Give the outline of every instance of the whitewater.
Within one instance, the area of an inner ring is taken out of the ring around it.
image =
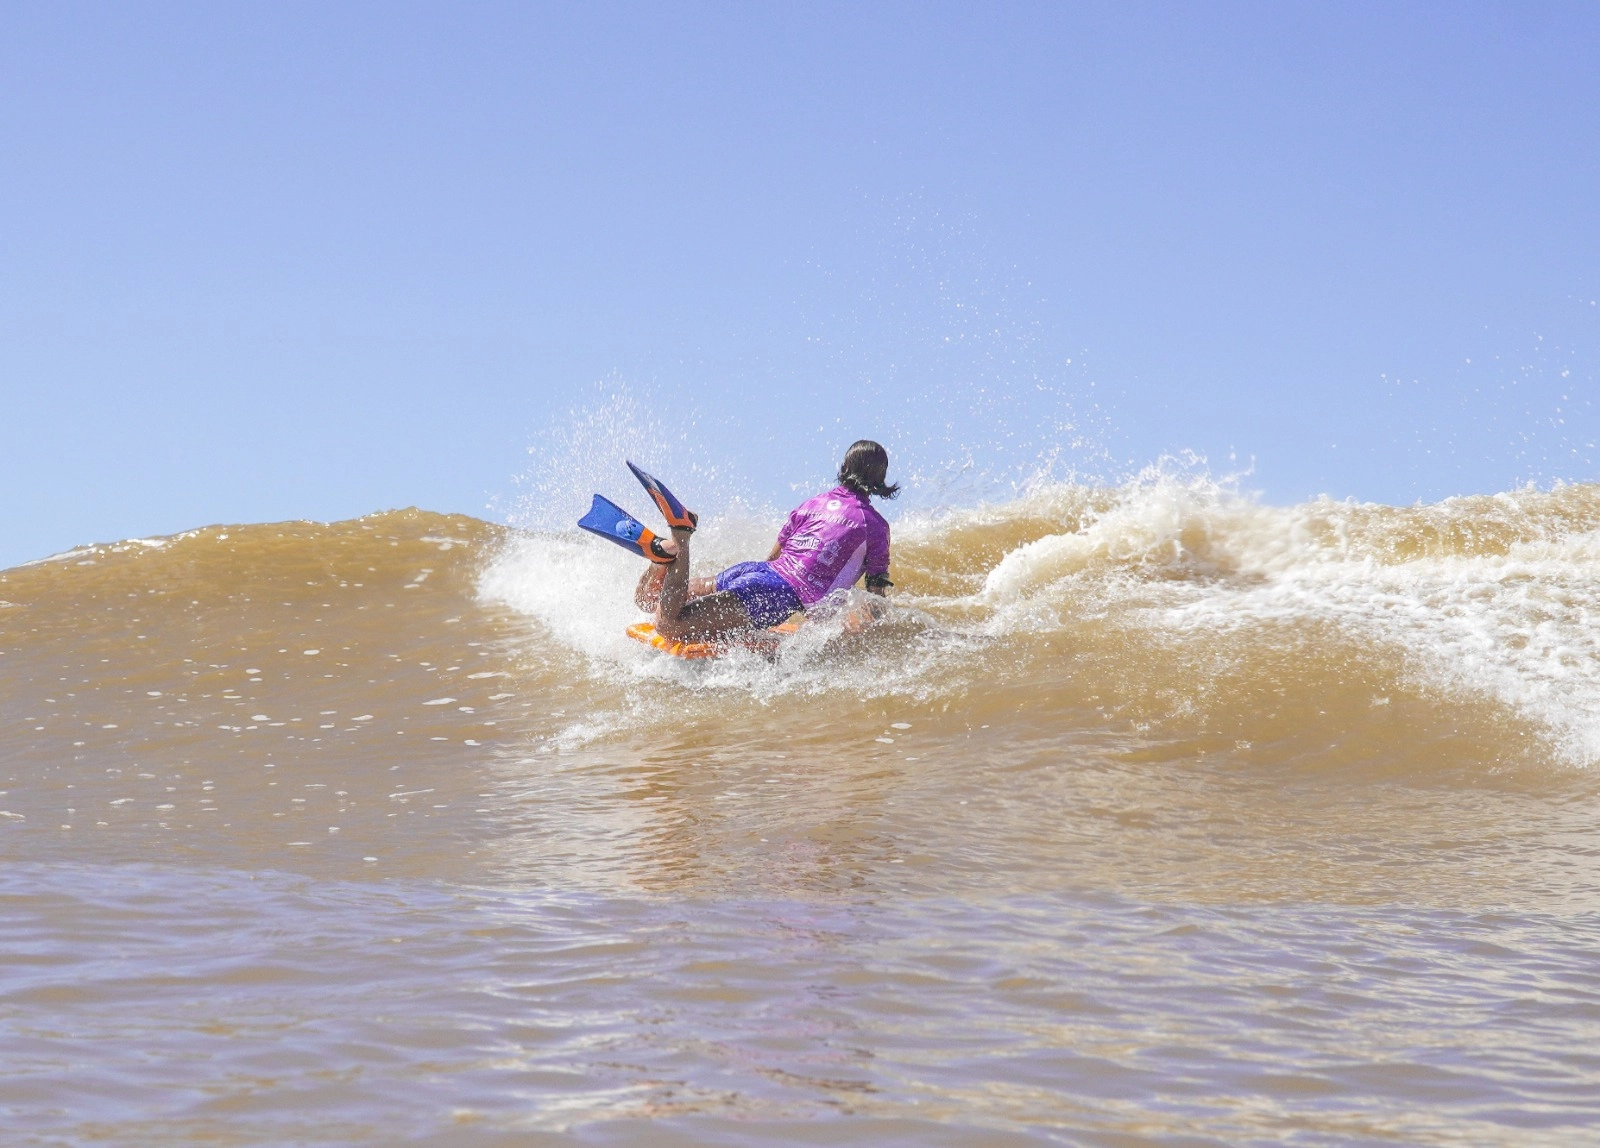
[[[861,634],[815,619],[769,659],[747,651],[696,664],[660,656],[625,637],[638,561],[573,529],[521,529],[411,509],[344,522],[236,525],[88,547],[0,572],[0,1118],[8,1143],[581,1145],[1568,1144],[1594,1141],[1600,1032],[1600,486],[1575,483],[1401,507],[1322,500],[1274,507],[1195,469],[1157,466],[1119,485],[1037,481],[1002,499],[894,517],[893,598],[885,621]],[[705,502],[695,558],[705,571],[767,552],[782,511]]]

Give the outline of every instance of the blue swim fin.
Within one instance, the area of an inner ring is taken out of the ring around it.
[[[658,564],[668,564],[674,561],[672,557],[658,552],[656,535],[626,512],[602,496],[595,493],[590,511],[577,522],[578,526],[613,542]]]
[[[692,530],[697,526],[698,516],[687,510],[679,500],[658,480],[628,460],[627,465],[655,502],[670,527],[678,529]]]

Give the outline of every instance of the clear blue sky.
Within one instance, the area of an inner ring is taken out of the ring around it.
[[[653,405],[666,466],[719,465],[728,483],[775,504],[828,470],[839,447],[863,433],[888,441],[903,475],[945,476],[964,460],[997,482],[1042,464],[1113,479],[1170,451],[1194,450],[1278,503],[1318,493],[1399,502],[1600,474],[1600,4],[1009,4],[25,3],[3,0],[0,35],[0,567],[70,546],[220,522],[341,517],[407,504],[495,517],[549,460],[585,470],[558,442],[567,423]],[[620,460],[599,457],[570,484],[625,493]]]

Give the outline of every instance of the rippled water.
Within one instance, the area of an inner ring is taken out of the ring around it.
[[[630,643],[627,556],[574,536],[512,533],[472,520],[405,511],[347,523],[236,527],[95,547],[0,574],[0,1123],[7,1143],[872,1144],[1600,1143],[1600,787],[1599,490],[1576,486],[1401,509],[1322,502],[1267,509],[1205,482],[1154,475],[1121,489],[1045,488],[1009,504],[896,524],[894,613],[863,636],[812,624],[770,662],[752,655],[689,666]],[[774,523],[750,513],[707,520],[702,548],[708,565],[763,551]]]
[[[1571,1142],[1593,1119],[1600,976],[1594,966],[1595,931],[1549,915],[1427,910],[1170,906],[1103,896],[667,900],[401,882],[374,884],[208,869],[17,865],[5,873],[7,1081],[0,1088],[13,1128],[117,1142],[385,1142],[421,1135],[445,1144],[538,1130],[555,1143],[1100,1143],[1202,1136],[1231,1143],[1394,1141],[1496,1143]]]

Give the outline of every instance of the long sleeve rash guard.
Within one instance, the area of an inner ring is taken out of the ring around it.
[[[804,605],[811,606],[833,590],[852,586],[861,575],[886,575],[890,560],[890,525],[871,505],[869,498],[841,485],[812,498],[793,511],[779,534],[780,553],[769,564],[794,590]]]

